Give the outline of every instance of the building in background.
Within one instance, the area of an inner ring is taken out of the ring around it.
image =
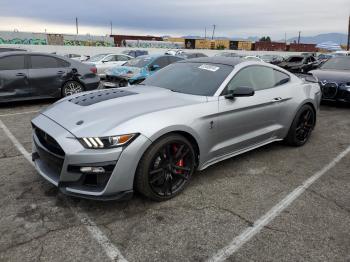
[[[285,51],[287,50],[287,46],[286,43],[277,42],[259,41],[260,42],[255,42],[254,49],[257,51]]]
[[[316,44],[305,44],[299,43],[301,44],[295,43],[291,43],[286,47],[288,48],[287,51],[294,52],[316,52],[319,50],[316,48]]]
[[[155,41],[163,41],[163,39],[162,37],[152,36],[146,36],[128,35],[110,35],[114,40],[115,47],[116,46],[125,46],[126,42],[126,40],[136,40]]]

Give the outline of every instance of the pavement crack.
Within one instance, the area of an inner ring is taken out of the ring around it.
[[[350,209],[349,209],[345,207],[340,204],[335,200],[325,196],[322,194],[314,190],[309,188],[309,189],[306,190],[320,197],[325,200],[334,204],[339,208],[348,213],[350,213]]]
[[[0,249],[0,253],[19,247],[37,240],[40,240],[50,234],[53,233],[65,230],[72,228],[81,227],[85,225],[79,224],[78,225],[74,225],[66,227],[62,227],[54,229],[49,230],[45,232],[45,233],[32,238],[25,241],[19,242],[8,246],[2,249]]]

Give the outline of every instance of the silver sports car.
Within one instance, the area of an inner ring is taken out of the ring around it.
[[[85,198],[106,200],[130,197],[135,190],[154,200],[160,201],[172,198],[183,190],[196,170],[202,170],[218,162],[275,141],[283,140],[289,145],[300,146],[307,142],[315,125],[321,97],[320,86],[316,83],[309,83],[282,69],[273,65],[261,62],[240,60],[234,58],[215,57],[193,59],[173,64],[159,71],[139,85],[124,88],[92,91],[71,96],[57,102],[42,112],[32,120],[33,132],[33,159],[38,173],[66,194]]]

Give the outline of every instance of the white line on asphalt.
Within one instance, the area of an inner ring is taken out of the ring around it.
[[[298,187],[289,194],[273,207],[264,215],[254,222],[253,226],[248,228],[242,232],[239,236],[235,237],[228,245],[220,250],[212,257],[208,261],[212,262],[216,262],[223,261],[227,259],[233,254],[237,251],[247,242],[251,239],[257,234],[276,217],[283,211],[304,192],[308,188],[321,177],[331,169],[342,159],[350,152],[350,146],[342,152],[327,165],[313,175],[305,181]]]
[[[111,261],[128,262],[123,256],[119,250],[108,238],[99,228],[96,224],[86,213],[81,210],[77,211],[72,204],[68,202],[70,208],[74,214],[80,221],[81,223],[85,225],[92,238],[100,244]],[[22,145],[1,120],[0,121],[0,127],[5,133],[15,146],[20,152],[28,161],[33,167],[34,163],[32,162],[31,155]]]
[[[29,111],[14,113],[4,114],[0,114],[0,117],[12,116],[17,115],[27,114],[36,113],[40,111],[41,110],[37,110],[33,111]]]

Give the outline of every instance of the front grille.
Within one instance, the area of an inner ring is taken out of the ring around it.
[[[321,84],[321,86],[323,98],[328,99],[335,98],[337,94],[338,90],[338,84],[334,83],[324,83],[326,84]]]
[[[59,156],[63,157],[65,156],[65,152],[63,150],[53,137],[52,137],[42,130],[34,126],[34,130],[37,137],[41,144],[50,152]]]

